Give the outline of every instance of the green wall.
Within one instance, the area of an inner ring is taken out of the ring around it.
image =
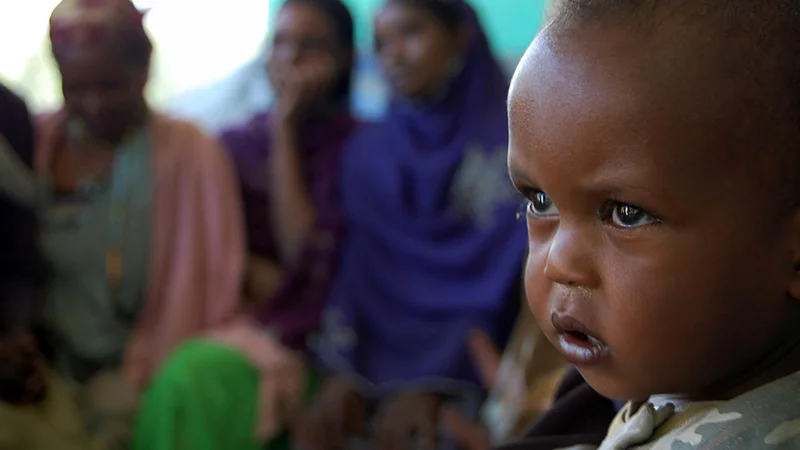
[[[468,0],[473,4],[480,15],[482,22],[497,53],[505,57],[520,56],[530,43],[541,24],[546,0]],[[385,0],[344,0],[350,7],[356,22],[358,43],[361,49],[369,49],[371,45],[371,31],[372,17],[377,7]],[[271,9],[273,14],[279,8],[281,1],[272,0]]]

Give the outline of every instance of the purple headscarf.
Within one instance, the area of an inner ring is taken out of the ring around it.
[[[344,156],[344,198],[348,232],[341,269],[330,298],[317,351],[322,362],[334,371],[349,373],[369,387],[385,390],[412,384],[416,387],[442,385],[452,381],[475,383],[477,379],[464,341],[472,328],[485,330],[502,345],[518,309],[516,294],[527,242],[524,222],[515,220],[519,202],[508,179],[506,165],[508,138],[506,103],[508,81],[494,57],[474,11],[462,1],[456,1],[466,25],[471,26],[471,42],[463,60],[463,67],[440,97],[422,106],[399,98],[393,100],[386,121],[358,132]]]
[[[350,114],[342,114],[326,121],[307,126],[300,131],[300,143],[309,191],[317,212],[317,221],[310,240],[293,270],[287,269],[286,277],[275,298],[268,300],[268,306],[257,313],[257,318],[275,331],[286,345],[296,349],[305,349],[307,334],[318,327],[324,300],[329,293],[330,281],[335,273],[339,247],[344,223],[340,200],[340,160],[345,141],[356,125]],[[268,114],[258,114],[245,124],[223,132],[221,139],[229,149],[240,182],[250,253],[275,261],[279,261],[274,232],[270,222],[267,170],[271,144]]]

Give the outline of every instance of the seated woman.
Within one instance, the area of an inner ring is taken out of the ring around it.
[[[146,395],[133,446],[141,450],[214,449],[284,448],[288,443],[283,431],[305,394],[314,390],[317,375],[306,372],[301,362],[308,334],[318,327],[322,309],[335,269],[343,223],[339,201],[339,167],[342,150],[355,123],[348,110],[353,52],[353,23],[349,12],[340,0],[287,0],[276,17],[266,72],[277,93],[277,103],[268,113],[256,115],[243,124],[222,133],[222,140],[229,149],[239,178],[249,238],[249,260],[247,265],[245,291],[250,315],[254,320],[247,325],[220,331],[185,344],[169,360]]]
[[[0,423],[0,448],[75,449],[89,448],[90,438],[83,428],[79,418],[79,410],[64,382],[46,371],[43,357],[36,345],[33,333],[33,312],[39,301],[48,277],[47,265],[36,245],[35,213],[6,195],[0,195],[0,302]],[[0,91],[2,110],[0,121],[0,152],[6,162],[13,157],[18,162],[30,164],[33,133],[23,104],[3,87]],[[25,123],[28,128],[28,132],[6,133]],[[63,412],[72,412],[74,417],[67,417]]]
[[[25,448],[44,450],[96,449],[101,450],[116,448],[128,438],[130,417],[136,401],[129,398],[126,409],[114,380],[105,379],[86,388],[77,388],[50,370],[35,336],[35,312],[46,289],[50,274],[49,268],[37,244],[39,231],[35,211],[24,204],[31,201],[35,191],[30,175],[34,137],[32,122],[24,102],[5,87],[0,85],[0,189],[0,296],[0,424],[0,448]]]
[[[493,56],[474,12],[462,1],[426,0],[387,0],[375,20],[377,54],[397,95],[384,122],[358,132],[344,157],[343,192],[347,229],[342,266],[333,288],[316,352],[329,375],[311,407],[297,423],[294,436],[298,443],[316,450],[342,447],[347,436],[369,433],[366,417],[376,414],[372,436],[383,449],[407,449],[419,444],[434,445],[439,438],[437,418],[445,403],[474,415],[484,395],[467,347],[467,336],[474,330],[483,331],[499,348],[504,345],[519,309],[519,272],[526,250],[526,228],[514,216],[519,203],[511,187],[505,165],[508,141],[505,103],[507,80]]]
[[[307,334],[318,326],[323,299],[327,295],[342,230],[339,166],[343,147],[356,123],[348,111],[353,57],[353,23],[349,11],[339,0],[288,0],[282,5],[274,25],[274,34],[266,67],[267,75],[277,94],[276,103],[270,112],[256,115],[243,124],[223,132],[222,140],[230,150],[241,187],[250,251],[246,275],[246,294],[254,304],[257,317],[287,346],[299,350],[305,349]]]
[[[38,118],[35,171],[44,184],[38,206],[42,215],[42,249],[54,272],[44,303],[42,316],[57,371],[82,384],[101,373],[114,372],[136,389],[145,385],[168,353],[185,338],[228,321],[238,312],[244,259],[244,243],[240,204],[232,168],[220,146],[192,125],[165,117],[149,108],[143,96],[152,48],[142,24],[142,16],[129,0],[64,0],[53,10],[50,27],[53,54],[61,74],[65,102],[62,110]]]
[[[0,448],[50,450],[109,450],[122,448],[129,438],[131,422],[136,405],[135,399],[115,378],[96,379],[87,387],[77,386],[60,376],[51,369],[39,346],[35,331],[35,311],[46,288],[49,275],[47,264],[36,246],[35,212],[5,197],[0,198],[0,250],[0,424]],[[0,148],[7,145],[5,138],[0,137]]]

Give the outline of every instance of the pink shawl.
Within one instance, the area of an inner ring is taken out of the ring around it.
[[[244,227],[238,187],[232,167],[220,145],[193,125],[158,114],[152,114],[151,132],[153,172],[155,176],[154,210],[147,294],[140,319],[129,341],[124,360],[123,371],[129,382],[142,389],[174,349],[187,338],[201,336],[222,342],[244,354],[261,374],[258,402],[259,410],[254,432],[257,439],[266,440],[275,435],[298,410],[305,381],[305,368],[299,359],[276,339],[262,331],[258,324],[241,314],[241,287],[245,256]],[[35,169],[39,173],[50,168],[54,151],[63,135],[66,114],[58,112],[39,117]]]
[[[245,253],[242,212],[238,190],[233,171],[225,153],[216,142],[191,124],[156,114],[151,115],[152,162],[155,182],[150,259],[147,292],[141,315],[129,341],[124,360],[123,370],[130,381],[141,387],[147,383],[164,360],[176,346],[186,339],[229,322],[238,313]],[[39,116],[35,168],[38,174],[51,166],[54,150],[62,138],[65,124],[65,113],[61,112]]]

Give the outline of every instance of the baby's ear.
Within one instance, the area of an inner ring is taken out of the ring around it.
[[[795,299],[800,299],[800,208],[794,214],[793,220],[791,225],[792,227],[791,232],[793,260],[794,262],[794,273],[790,283],[788,291],[790,296]]]

